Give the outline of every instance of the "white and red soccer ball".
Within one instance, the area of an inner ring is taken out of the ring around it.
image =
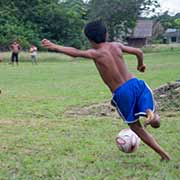
[[[124,129],[120,131],[116,138],[116,143],[120,151],[121,150],[123,152],[127,153],[131,153],[133,152],[139,147],[140,143],[140,138],[130,129]]]

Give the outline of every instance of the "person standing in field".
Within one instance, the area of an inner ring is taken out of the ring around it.
[[[32,45],[29,51],[30,53],[31,60],[32,64],[37,64],[37,47],[34,45]]]
[[[73,57],[81,57],[88,58],[93,60],[101,77],[104,82],[109,88],[112,94],[112,104],[116,107],[119,114],[122,118],[129,126],[141,139],[145,143],[155,151],[159,154],[162,160],[170,160],[171,158],[168,153],[164,151],[153,137],[141,124],[139,119],[141,115],[147,117],[144,126],[150,125],[155,128],[160,127],[160,119],[158,115],[155,111],[155,107],[154,100],[152,92],[145,82],[137,78],[131,73],[129,72],[124,59],[123,53],[126,53],[137,56],[137,70],[141,72],[145,72],[146,67],[143,61],[143,53],[140,49],[127,46],[117,42],[106,42],[107,30],[104,24],[100,21],[94,21],[87,24],[85,28],[84,32],[90,43],[93,49],[85,50],[79,50],[75,48],[71,47],[66,47],[55,44],[46,39],[42,40],[42,46],[51,50],[53,50],[69,55]]]
[[[19,43],[16,42],[18,41],[14,41],[11,45],[10,48],[12,52],[11,59],[11,63],[14,64],[15,60],[17,65],[19,64],[19,53],[21,49],[21,47]]]

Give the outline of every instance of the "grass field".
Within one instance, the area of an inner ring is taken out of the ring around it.
[[[123,154],[117,148],[115,142],[115,137],[121,128],[128,128],[120,119],[107,117],[97,117],[92,115],[69,117],[65,115],[65,112],[75,106],[85,106],[106,101],[111,99],[111,95],[109,91],[102,82],[91,60],[77,59],[73,59],[67,56],[50,53],[39,53],[39,65],[32,65],[28,59],[27,54],[21,54],[22,63],[18,66],[12,66],[8,64],[9,53],[3,54],[5,61],[0,64],[0,88],[2,91],[0,98],[0,180],[89,180],[180,180],[180,113],[178,112],[168,118],[165,113],[161,113],[162,121],[161,129],[157,129],[148,128],[158,141],[172,156],[172,161],[168,162],[161,162],[159,156],[148,147],[142,143],[139,149],[134,154]],[[136,71],[136,59],[132,56],[126,56],[129,69],[138,77],[144,79],[153,89],[167,82],[174,81],[180,79],[180,51],[166,52],[145,54],[145,62],[148,67],[147,72],[143,74]]]

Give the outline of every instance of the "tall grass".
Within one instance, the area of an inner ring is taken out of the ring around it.
[[[143,50],[143,52],[148,53],[153,53],[157,52],[155,53],[165,52],[176,53],[180,52],[180,44],[154,44],[150,45],[146,45],[148,46],[142,48]]]
[[[55,53],[43,52],[38,52],[38,53],[37,57],[39,62],[48,62],[46,61],[52,62],[56,62],[60,60],[60,59],[63,60],[71,60],[73,59],[69,56],[68,56],[61,54],[61,55],[60,57],[59,53]],[[30,55],[30,53],[23,51],[19,53],[19,58],[20,62],[31,62]],[[3,61],[4,62],[10,62],[11,60],[11,52],[2,52],[1,54],[0,52],[1,58]]]

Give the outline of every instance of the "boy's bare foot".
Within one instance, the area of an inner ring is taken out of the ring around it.
[[[160,126],[160,119],[159,115],[154,113],[149,109],[145,112],[147,113],[147,118],[144,123],[144,125],[145,129],[148,125],[150,125],[154,128],[159,128]]]

